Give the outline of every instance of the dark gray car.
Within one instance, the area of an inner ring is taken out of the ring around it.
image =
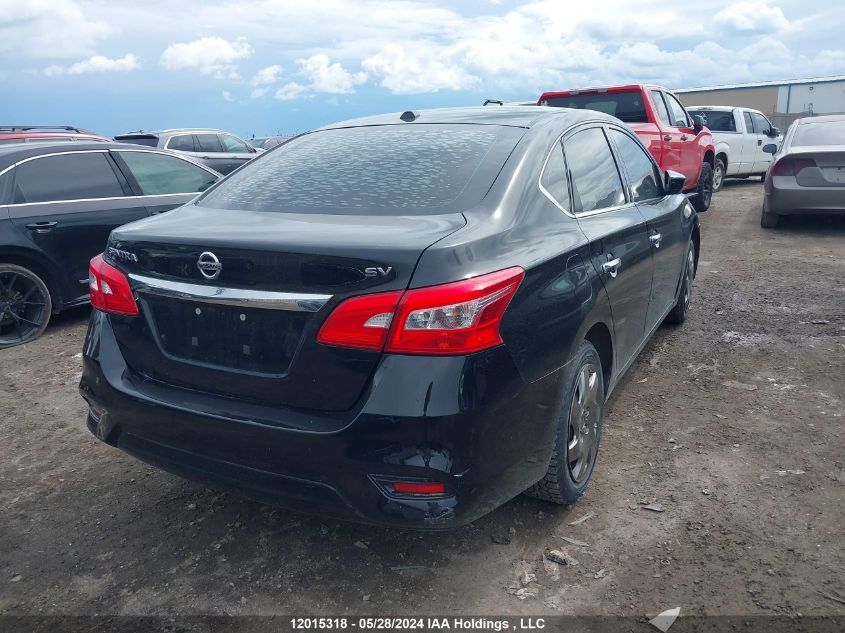
[[[764,202],[760,224],[766,228],[776,227],[781,215],[814,214],[845,214],[845,115],[829,115],[796,120],[789,129],[779,150],[774,143],[766,145],[763,150],[775,155],[766,178]]]
[[[235,135],[217,129],[199,128],[181,128],[155,131],[140,130],[116,136],[116,141],[161,148],[182,153],[224,175],[233,171],[256,156],[259,152],[252,146]]]

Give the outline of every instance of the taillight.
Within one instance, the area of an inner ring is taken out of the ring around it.
[[[772,176],[795,176],[802,170],[806,168],[817,167],[815,160],[808,158],[798,158],[786,157],[777,161],[772,169]]]
[[[342,302],[329,316],[318,334],[318,341],[324,344],[402,354],[458,355],[472,353],[502,344],[499,326],[503,315],[524,276],[522,268],[515,267],[485,275],[452,283],[398,292],[385,293],[355,297]]]
[[[107,263],[100,254],[91,260],[89,267],[89,289],[92,307],[107,313],[129,316],[137,316],[139,312],[127,278],[121,271]]]

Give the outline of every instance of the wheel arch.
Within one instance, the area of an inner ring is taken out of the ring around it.
[[[603,378],[605,386],[605,390],[607,391],[612,376],[614,355],[613,348],[613,339],[610,328],[603,322],[599,321],[592,325],[589,330],[585,333],[584,340],[590,342],[599,354],[599,358],[601,362]]]
[[[5,263],[17,265],[28,269],[40,277],[50,292],[54,312],[59,311],[62,307],[63,299],[61,289],[58,278],[52,269],[51,265],[42,257],[32,252],[21,249],[6,249],[0,250],[0,263]]]

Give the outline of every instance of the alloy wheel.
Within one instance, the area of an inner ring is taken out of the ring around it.
[[[38,335],[49,318],[48,305],[48,299],[35,279],[17,271],[0,271],[0,346],[9,346],[25,342]]]
[[[717,165],[714,171],[713,182],[713,190],[717,191],[721,189],[723,183],[724,177],[724,172],[721,166]]]
[[[683,301],[684,299],[685,312],[689,307],[691,298],[694,272],[694,259],[693,252],[690,248],[685,269],[684,286],[683,290],[684,294]]]
[[[597,367],[590,362],[581,367],[577,379],[570,410],[567,452],[567,464],[572,480],[579,485],[589,476],[596,452],[598,427],[601,410],[599,399],[599,377]]]

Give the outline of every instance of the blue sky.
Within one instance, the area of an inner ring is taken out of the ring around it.
[[[362,0],[238,0],[216,3],[194,0],[130,2],[94,0],[0,0],[0,123],[69,123],[111,134],[142,128],[193,126],[221,127],[243,136],[298,132],[345,118],[389,111],[481,103],[486,97],[508,100],[535,99],[542,90],[608,83],[651,81],[671,88],[776,79],[845,74],[845,48],[842,43],[845,7],[841,0],[756,0],[689,2],[597,0],[500,0],[445,2]]]

